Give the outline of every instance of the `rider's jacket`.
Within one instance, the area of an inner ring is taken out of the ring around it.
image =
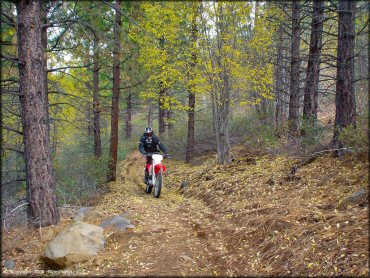
[[[139,142],[139,151],[143,154],[148,153],[159,152],[158,148],[158,146],[160,150],[167,154],[168,152],[167,147],[161,142],[157,136],[153,134],[153,136],[151,137],[145,135],[147,134],[144,133],[141,138]]]

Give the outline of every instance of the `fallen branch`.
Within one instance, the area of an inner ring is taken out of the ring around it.
[[[19,205],[15,208],[12,210],[2,218],[2,222],[3,221],[15,211],[19,208],[25,205],[26,205],[30,204],[27,202],[25,203],[24,203],[20,205]]]
[[[292,167],[291,172],[287,175],[290,177],[296,173],[298,169],[313,162],[319,157],[323,154],[328,153],[330,153],[336,151],[342,151],[346,150],[348,151],[355,152],[350,148],[338,148],[336,149],[327,149],[317,152],[316,152],[311,156],[305,159],[299,163],[293,166]]]

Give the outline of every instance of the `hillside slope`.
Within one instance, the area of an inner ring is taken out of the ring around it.
[[[298,162],[291,158],[251,153],[242,148],[234,148],[233,153],[234,161],[227,166],[216,165],[213,157],[200,158],[192,166],[173,160],[165,160],[169,170],[165,177],[165,185],[160,200],[144,193],[143,170],[143,159],[137,152],[119,164],[118,181],[109,184],[110,192],[103,196],[95,208],[96,214],[89,222],[96,225],[109,216],[125,213],[136,227],[124,232],[105,230],[107,241],[105,249],[94,258],[74,266],[63,272],[54,273],[60,275],[150,275],[193,276],[226,275],[368,275],[368,200],[340,210],[336,208],[341,200],[362,187],[367,188],[368,178],[367,174],[368,162],[362,162],[353,158],[338,160],[328,156],[323,156],[297,170],[294,176],[289,175],[292,166]],[[16,262],[16,268],[4,273],[38,273],[46,267],[37,259],[47,243],[46,237],[40,238],[39,230],[5,234],[3,240],[6,244],[2,259],[12,257]],[[49,230],[58,231],[70,223],[72,219],[64,219],[58,227],[44,228],[43,235]],[[179,190],[181,184],[186,185],[183,190]]]

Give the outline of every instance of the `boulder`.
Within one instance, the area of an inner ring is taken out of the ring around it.
[[[362,203],[367,200],[366,199],[368,195],[368,192],[363,188],[352,194],[348,197],[343,200],[338,206],[337,209],[342,210],[346,209],[348,205],[357,205]]]
[[[46,264],[53,268],[57,268],[58,269],[66,267],[74,263],[81,262],[98,253],[104,246],[105,242],[103,234],[103,228],[98,226],[79,221],[76,221],[63,230],[51,241],[47,244],[43,258]]]
[[[117,230],[124,230],[132,228],[136,227],[135,226],[131,224],[129,220],[127,219],[122,215],[117,215],[115,216],[114,216],[104,220],[100,225],[100,227],[105,228],[110,227],[110,226]]]

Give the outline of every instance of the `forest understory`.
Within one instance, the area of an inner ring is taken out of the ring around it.
[[[14,259],[15,269],[3,269],[4,275],[17,275],[21,274],[69,276],[83,275],[174,276],[238,276],[242,275],[317,276],[369,276],[368,209],[368,197],[346,207],[344,199],[363,188],[367,191],[368,177],[368,160],[366,155],[361,157],[349,155],[341,159],[333,158],[331,154],[323,154],[304,165],[302,161],[289,156],[264,153],[239,146],[232,149],[233,161],[227,165],[217,165],[213,154],[199,157],[189,164],[174,160],[166,160],[168,171],[164,178],[164,188],[159,199],[145,193],[145,185],[142,179],[144,160],[138,152],[131,153],[126,160],[119,162],[117,181],[108,184],[109,192],[99,197],[93,209],[94,214],[85,221],[98,225],[104,218],[124,213],[136,227],[125,231],[103,230],[107,245],[98,255],[86,261],[61,270],[51,270],[39,259],[46,245],[57,233],[73,221],[70,214],[63,214],[60,225],[37,229],[15,228],[3,233],[3,264],[6,259]],[[293,172],[292,167],[296,165],[303,165]]]
[[[368,68],[369,1],[121,1],[67,1],[7,0],[1,2],[1,100],[0,111],[2,271],[4,275],[63,276],[99,275],[156,276],[257,276],[369,276],[368,152],[369,146],[369,79]],[[143,177],[144,156],[159,151],[174,158],[165,161],[168,169],[164,179],[164,188],[159,199],[145,193]],[[119,218],[123,227],[104,224]],[[64,268],[59,270],[50,269],[44,261]]]

